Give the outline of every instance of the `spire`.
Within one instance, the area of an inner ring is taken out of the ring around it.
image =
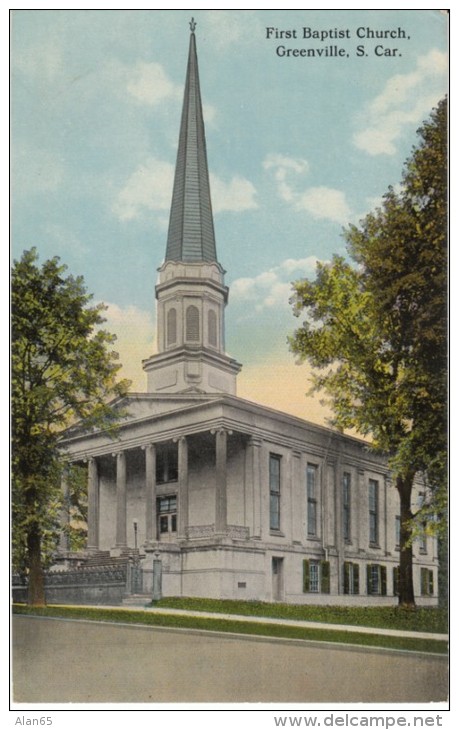
[[[192,17],[190,24],[191,34],[178,149],[166,253],[166,261],[185,261],[192,262],[217,260],[210,191],[203,117],[199,81],[195,34],[196,23]]]

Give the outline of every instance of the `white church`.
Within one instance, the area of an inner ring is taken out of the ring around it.
[[[400,523],[399,498],[384,459],[371,452],[364,441],[237,397],[237,376],[242,366],[225,352],[225,311],[229,293],[216,249],[194,29],[192,25],[167,245],[156,288],[158,353],[143,361],[148,391],[130,394],[118,404],[127,411],[115,441],[102,431],[69,430],[63,446],[69,461],[87,468],[88,498],[88,534],[86,551],[70,553],[68,535],[64,529],[50,594],[60,579],[68,601],[114,602],[106,581],[98,587],[97,577],[103,570],[116,577],[116,570],[131,560],[136,564],[136,583],[123,588],[123,596],[138,595],[141,601],[152,597],[155,563],[162,596],[192,596],[301,603],[369,605],[397,603]],[[414,589],[418,605],[436,605],[438,559],[435,539],[428,537],[414,544]]]

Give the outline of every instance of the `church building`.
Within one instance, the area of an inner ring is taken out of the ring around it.
[[[131,393],[118,404],[126,413],[115,440],[102,430],[70,429],[62,445],[67,459],[87,469],[88,501],[88,547],[80,553],[69,552],[68,534],[64,529],[55,568],[50,574],[49,591],[61,581],[67,600],[104,603],[114,600],[107,588],[97,593],[97,579],[87,579],[91,595],[75,577],[73,590],[65,575],[94,576],[132,562],[135,568],[121,598],[150,599],[153,591],[166,595],[306,603],[368,605],[397,603],[400,523],[399,499],[385,460],[371,451],[365,441],[237,397],[237,377],[242,366],[225,351],[225,311],[229,295],[216,247],[194,28],[192,24],[167,244],[156,287],[158,352],[142,361],[147,381],[147,392]],[[437,600],[437,551],[435,539],[427,537],[414,545],[414,584],[417,604],[434,605]],[[414,497],[423,496],[421,484]]]

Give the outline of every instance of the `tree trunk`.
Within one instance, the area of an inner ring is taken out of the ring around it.
[[[413,582],[413,553],[411,541],[411,520],[413,516],[411,509],[411,500],[412,488],[414,475],[406,475],[405,477],[397,476],[396,481],[396,487],[400,497],[400,561],[399,584],[399,605],[405,607],[414,608],[415,604]]]
[[[46,606],[44,578],[44,574],[41,557],[41,535],[39,529],[36,525],[32,525],[29,529],[27,537],[28,558],[29,570],[28,597],[27,601],[29,606]]]

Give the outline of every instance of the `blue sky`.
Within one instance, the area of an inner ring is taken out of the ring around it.
[[[298,324],[288,304],[292,280],[313,275],[316,261],[344,251],[342,228],[357,221],[376,206],[389,185],[399,183],[403,164],[416,140],[416,130],[448,89],[447,18],[438,10],[195,10],[196,32],[218,253],[231,292],[226,317],[226,350],[243,364],[238,394],[319,421],[324,414],[305,398],[308,368],[295,366],[285,340]],[[58,254],[73,274],[82,274],[96,301],[107,303],[108,328],[115,332],[125,372],[139,391],[146,387],[140,361],[155,350],[154,284],[164,253],[189,39],[190,10],[15,10],[12,15],[11,46],[12,132],[12,235],[14,256],[35,245],[42,260]],[[343,48],[344,57],[279,56],[278,45],[290,49]],[[356,37],[370,31],[392,30],[406,37],[381,39]],[[267,28],[296,31],[297,38],[267,38]],[[303,27],[330,37],[303,39]],[[367,55],[356,56],[359,44]]]

